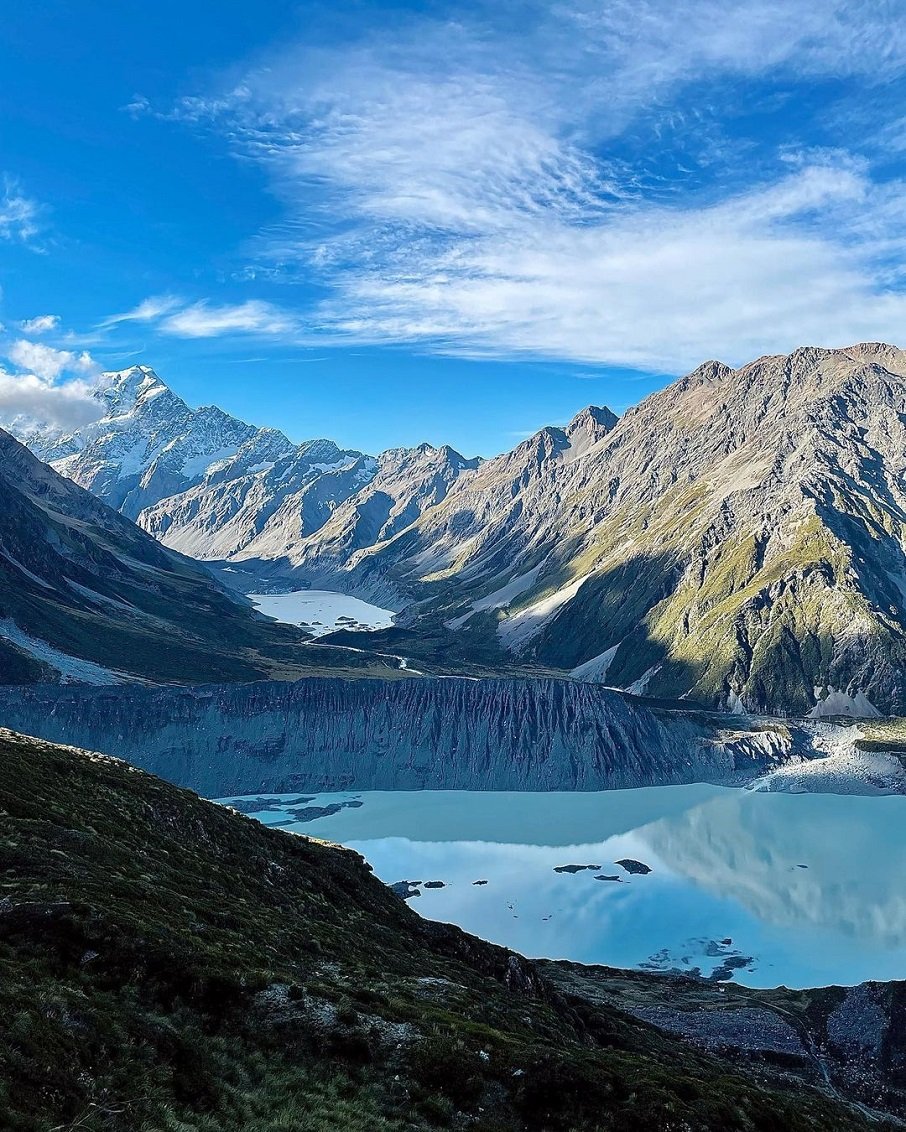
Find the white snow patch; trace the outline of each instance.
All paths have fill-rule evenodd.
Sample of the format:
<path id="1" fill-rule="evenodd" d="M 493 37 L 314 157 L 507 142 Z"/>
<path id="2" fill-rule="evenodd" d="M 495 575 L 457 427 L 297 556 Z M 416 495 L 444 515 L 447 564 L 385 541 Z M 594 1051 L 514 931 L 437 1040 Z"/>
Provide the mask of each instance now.
<path id="1" fill-rule="evenodd" d="M 317 638 L 339 629 L 374 630 L 391 627 L 393 623 L 394 611 L 378 607 L 362 600 L 340 592 L 316 590 L 304 590 L 281 594 L 248 594 L 249 598 L 258 610 L 280 622 L 305 627 Z"/>
<path id="2" fill-rule="evenodd" d="M 556 612 L 562 606 L 571 600 L 591 574 L 587 572 L 560 589 L 500 622 L 496 631 L 502 643 L 507 649 L 518 651 L 542 629 L 544 625 Z"/>
<path id="3" fill-rule="evenodd" d="M 144 470 L 146 464 L 150 462 L 147 442 L 145 438 L 139 438 L 130 448 L 114 458 L 114 462 L 118 465 L 117 480 L 133 475 L 137 475 Z"/>
<path id="4" fill-rule="evenodd" d="M 105 685 L 123 683 L 125 678 L 120 674 L 89 661 L 73 657 L 55 648 L 45 641 L 32 637 L 20 628 L 10 619 L 0 620 L 0 635 L 39 661 L 47 664 L 57 671 L 64 683 L 82 683 L 94 685 Z"/>
<path id="5" fill-rule="evenodd" d="M 815 688 L 814 692 L 818 701 L 809 713 L 809 718 L 820 718 L 832 716 L 847 716 L 853 718 L 877 718 L 883 714 L 871 703 L 863 692 L 859 691 L 854 697 L 840 690 L 828 685 L 826 697 L 821 698 L 822 688 Z"/>
<path id="6" fill-rule="evenodd" d="M 572 678 L 582 681 L 596 683 L 604 683 L 613 660 L 620 646 L 620 642 L 574 668 L 569 674 Z"/>
<path id="7" fill-rule="evenodd" d="M 747 715 L 747 710 L 738 692 L 732 690 L 727 699 L 727 711 L 732 714 L 741 715 Z"/>
<path id="8" fill-rule="evenodd" d="M 472 603 L 472 612 L 508 607 L 515 598 L 535 585 L 542 563 L 528 571 L 513 578 L 502 587 L 490 594 Z"/>
<path id="9" fill-rule="evenodd" d="M 628 693 L 636 695 L 644 695 L 650 681 L 662 668 L 662 664 L 658 663 L 650 668 L 638 679 L 624 689 Z"/>
<path id="10" fill-rule="evenodd" d="M 234 457 L 236 453 L 235 445 L 212 452 L 202 452 L 186 458 L 183 462 L 181 469 L 182 474 L 188 478 L 193 479 L 212 470 L 214 465 Z"/>
<path id="11" fill-rule="evenodd" d="M 457 630 L 468 621 L 475 612 L 508 607 L 515 598 L 529 589 L 534 585 L 543 564 L 540 564 L 530 570 L 513 578 L 502 587 L 490 594 L 473 602 L 465 614 L 445 622 L 445 626 L 453 630 Z"/>
<path id="12" fill-rule="evenodd" d="M 317 462 L 310 465 L 311 469 L 321 473 L 326 473 L 352 467 L 355 462 L 355 459 L 346 458 L 332 463 Z"/>

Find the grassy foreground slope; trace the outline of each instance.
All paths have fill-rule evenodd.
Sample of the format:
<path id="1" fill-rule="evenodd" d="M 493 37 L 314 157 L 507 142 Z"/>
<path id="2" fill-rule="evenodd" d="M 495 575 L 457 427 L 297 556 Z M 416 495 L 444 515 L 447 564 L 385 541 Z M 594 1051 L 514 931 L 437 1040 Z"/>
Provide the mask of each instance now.
<path id="1" fill-rule="evenodd" d="M 0 732 L 0 1071 L 0 1127 L 11 1132 L 81 1130 L 203 1132 L 341 1132 L 458 1127 L 481 1129 L 689 1129 L 832 1132 L 869 1127 L 860 1115 L 807 1088 L 777 1092 L 609 1007 L 558 994 L 528 961 L 451 928 L 423 921 L 374 877 L 355 853 L 265 827 L 111 759 Z"/>

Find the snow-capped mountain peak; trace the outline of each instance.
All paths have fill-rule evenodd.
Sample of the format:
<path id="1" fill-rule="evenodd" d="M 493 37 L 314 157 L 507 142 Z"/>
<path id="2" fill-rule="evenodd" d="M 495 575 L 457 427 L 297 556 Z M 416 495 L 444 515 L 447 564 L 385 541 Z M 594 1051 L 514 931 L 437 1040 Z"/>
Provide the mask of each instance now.
<path id="1" fill-rule="evenodd" d="M 125 370 L 105 373 L 102 378 L 97 396 L 106 403 L 109 416 L 116 416 L 133 410 L 139 402 L 146 402 L 170 391 L 157 375 L 154 370 L 146 366 L 136 365 Z"/>

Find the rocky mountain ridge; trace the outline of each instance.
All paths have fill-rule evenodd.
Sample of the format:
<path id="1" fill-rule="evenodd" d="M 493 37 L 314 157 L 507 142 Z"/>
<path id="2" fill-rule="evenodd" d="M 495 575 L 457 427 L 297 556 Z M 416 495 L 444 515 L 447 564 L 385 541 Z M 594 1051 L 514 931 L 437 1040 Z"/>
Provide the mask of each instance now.
<path id="1" fill-rule="evenodd" d="M 344 563 L 351 552 L 386 538 L 417 518 L 423 507 L 439 502 L 457 476 L 478 466 L 446 446 L 389 450 L 374 457 L 320 438 L 295 445 L 279 430 L 248 425 L 212 406 L 192 410 L 146 365 L 104 375 L 96 397 L 104 404 L 101 418 L 69 435 L 31 430 L 23 439 L 35 454 L 133 520 L 171 548 L 198 559 L 253 563 L 256 575 L 291 575 L 299 565 L 317 561 L 313 571 L 322 573 Z M 332 520 L 330 527 L 315 545 L 311 539 Z"/>

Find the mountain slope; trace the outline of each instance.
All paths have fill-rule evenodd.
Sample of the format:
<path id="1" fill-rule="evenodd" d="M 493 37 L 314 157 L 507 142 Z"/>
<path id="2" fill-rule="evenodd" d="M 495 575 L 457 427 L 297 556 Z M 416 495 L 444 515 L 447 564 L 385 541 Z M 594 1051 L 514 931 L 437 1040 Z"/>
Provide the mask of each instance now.
<path id="1" fill-rule="evenodd" d="M 345 584 L 383 596 L 387 600 L 425 599 L 439 583 L 455 577 L 462 593 L 476 582 L 481 586 L 489 579 L 511 579 L 503 595 L 486 594 L 481 608 L 503 608 L 520 593 L 530 588 L 534 578 L 530 571 L 544 559 L 544 552 L 535 546 L 543 529 L 555 533 L 561 506 L 561 485 L 570 482 L 578 463 L 597 450 L 618 422 L 610 410 L 587 408 L 564 429 L 547 427 L 501 456 L 481 463 L 473 473 L 454 482 L 440 505 L 426 510 L 417 521 L 382 545 L 364 550 L 344 564 Z M 511 568 L 517 560 L 529 575 L 515 577 Z"/>
<path id="2" fill-rule="evenodd" d="M 173 548 L 203 560 L 235 560 L 284 558 L 287 549 L 308 534 L 321 528 L 338 506 L 373 476 L 377 461 L 354 451 L 341 451 L 329 441 L 312 441 L 276 456 L 274 460 L 251 463 L 241 449 L 236 458 L 214 466 L 200 483 L 150 504 L 137 517 L 138 524 Z"/>
<path id="3" fill-rule="evenodd" d="M 322 526 L 302 539 L 287 539 L 272 525 L 246 548 L 245 556 L 276 560 L 281 570 L 315 585 L 331 586 L 341 582 L 345 571 L 354 569 L 359 553 L 387 542 L 419 518 L 425 510 L 441 502 L 458 479 L 467 479 L 480 465 L 480 459 L 467 460 L 447 445 L 437 448 L 424 444 L 412 449 L 392 449 L 379 454 L 373 478 L 338 506 Z"/>
<path id="4" fill-rule="evenodd" d="M 845 1132 L 873 1126 L 858 1112 L 790 1078 L 785 1092 L 768 1086 L 604 1004 L 594 1005 L 556 993 L 533 964 L 449 926 L 426 922 L 376 879 L 355 853 L 274 830 L 112 760 L 1 732 L 0 742 L 0 870 L 6 879 L 0 912 L 0 1107 L 9 1132 L 42 1132 L 51 1127 L 117 1132 L 139 1129 L 191 1129 L 197 1132 L 397 1132 L 437 1128 L 595 1130 L 692 1128 L 725 1132 Z"/>
<path id="5" fill-rule="evenodd" d="M 165 548 L 123 516 L 41 462 L 7 433 L 0 430 L 0 683 L 21 683 L 64 679 L 106 684 L 128 676 L 191 683 L 308 674 L 309 666 L 361 666 L 368 659 L 356 654 L 307 647 L 301 631 L 261 619 L 245 602 L 223 588 L 203 567 Z"/>
<path id="6" fill-rule="evenodd" d="M 842 350 L 801 349 L 788 356 L 766 357 L 736 370 L 712 361 L 629 411 L 614 427 L 589 433 L 589 420 L 580 416 L 566 433 L 546 429 L 505 456 L 492 460 L 389 544 L 366 553 L 356 562 L 350 584 L 407 601 L 416 624 L 445 624 L 522 657 L 637 692 L 664 697 L 691 696 L 715 705 L 761 711 L 851 711 L 859 714 L 906 709 L 906 352 L 870 342 Z"/>

